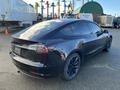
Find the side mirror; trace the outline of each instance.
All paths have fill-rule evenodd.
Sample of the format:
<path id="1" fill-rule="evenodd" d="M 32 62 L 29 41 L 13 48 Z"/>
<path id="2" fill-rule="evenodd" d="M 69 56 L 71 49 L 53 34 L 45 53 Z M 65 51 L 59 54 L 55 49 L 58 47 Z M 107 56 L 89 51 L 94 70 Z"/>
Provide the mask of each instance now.
<path id="1" fill-rule="evenodd" d="M 104 33 L 109 33 L 108 30 L 103 30 Z"/>

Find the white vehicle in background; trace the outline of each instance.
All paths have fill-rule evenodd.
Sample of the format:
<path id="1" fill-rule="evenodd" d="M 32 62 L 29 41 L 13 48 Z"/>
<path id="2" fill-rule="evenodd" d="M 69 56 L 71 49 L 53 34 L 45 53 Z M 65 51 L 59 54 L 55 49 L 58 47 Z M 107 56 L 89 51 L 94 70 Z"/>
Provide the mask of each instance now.
<path id="1" fill-rule="evenodd" d="M 4 20 L 6 22 L 14 23 L 12 22 L 17 23 L 21 26 L 25 24 L 33 25 L 31 24 L 35 21 L 37 21 L 37 17 L 35 13 L 34 8 L 30 5 L 26 3 L 22 0 L 0 0 L 0 22 L 2 22 Z"/>
<path id="2" fill-rule="evenodd" d="M 77 19 L 84 20 L 93 21 L 93 15 L 90 13 L 80 13 L 79 15 L 73 14 L 67 14 L 62 18 L 71 19 Z"/>
<path id="3" fill-rule="evenodd" d="M 99 22 L 102 27 L 113 27 L 114 16 L 108 15 L 101 15 L 103 16 L 99 16 L 99 21 L 101 22 Z"/>
<path id="4" fill-rule="evenodd" d="M 81 21 L 82 20 L 95 21 L 93 19 L 93 15 L 90 13 L 80 13 L 79 17 Z"/>

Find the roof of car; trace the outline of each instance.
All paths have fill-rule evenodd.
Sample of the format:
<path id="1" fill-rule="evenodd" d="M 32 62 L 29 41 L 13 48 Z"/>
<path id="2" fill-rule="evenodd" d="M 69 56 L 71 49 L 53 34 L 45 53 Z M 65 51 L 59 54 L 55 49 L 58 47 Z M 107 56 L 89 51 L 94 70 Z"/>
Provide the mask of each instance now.
<path id="1" fill-rule="evenodd" d="M 56 19 L 52 20 L 48 20 L 51 22 L 57 22 L 68 23 L 79 20 L 77 19 Z"/>
<path id="2" fill-rule="evenodd" d="M 44 21 L 46 22 L 59 22 L 59 26 L 60 26 L 71 23 L 76 21 L 80 21 L 91 22 L 91 21 L 86 20 L 74 19 L 56 19 L 52 20 Z"/>
<path id="3" fill-rule="evenodd" d="M 60 19 L 48 20 L 52 22 L 53 21 L 54 23 L 54 21 L 59 22 L 62 21 L 60 22 L 68 23 L 76 21 L 83 21 L 92 22 L 87 20 L 76 19 L 70 18 L 72 19 L 63 18 L 65 19 Z"/>

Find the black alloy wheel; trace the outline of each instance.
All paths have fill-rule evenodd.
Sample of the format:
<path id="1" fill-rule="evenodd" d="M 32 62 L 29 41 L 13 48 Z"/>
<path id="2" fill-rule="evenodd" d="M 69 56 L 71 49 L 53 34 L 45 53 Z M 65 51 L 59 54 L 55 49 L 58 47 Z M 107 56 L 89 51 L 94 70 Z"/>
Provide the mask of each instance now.
<path id="1" fill-rule="evenodd" d="M 110 48 L 111 48 L 112 38 L 111 38 L 106 45 L 104 51 L 109 52 Z"/>
<path id="2" fill-rule="evenodd" d="M 79 54 L 75 53 L 73 54 L 71 54 L 67 59 L 65 63 L 64 69 L 63 72 L 63 77 L 62 75 L 63 79 L 67 80 L 71 80 L 75 78 L 77 75 L 80 69 L 81 62 L 81 58 Z"/>

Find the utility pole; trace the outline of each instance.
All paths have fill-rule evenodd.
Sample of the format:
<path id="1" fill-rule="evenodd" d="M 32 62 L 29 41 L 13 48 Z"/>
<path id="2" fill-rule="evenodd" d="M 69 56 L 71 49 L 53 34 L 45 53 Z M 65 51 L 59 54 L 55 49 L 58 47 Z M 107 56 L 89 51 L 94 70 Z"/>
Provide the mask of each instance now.
<path id="1" fill-rule="evenodd" d="M 41 5 L 41 14 L 43 18 L 43 12 L 44 6 L 43 5 L 44 1 L 42 0 L 40 1 Z"/>
<path id="2" fill-rule="evenodd" d="M 49 1 L 46 1 L 47 9 L 47 19 L 49 15 L 49 4 L 50 6 Z"/>
<path id="3" fill-rule="evenodd" d="M 58 18 L 60 18 L 60 0 L 58 0 Z"/>
<path id="4" fill-rule="evenodd" d="M 64 14 L 66 14 L 66 0 L 63 0 L 64 4 Z"/>
<path id="5" fill-rule="evenodd" d="M 51 6 L 53 9 L 53 20 L 54 18 L 54 8 L 55 6 L 54 1 Z"/>
<path id="6" fill-rule="evenodd" d="M 74 0 L 72 1 L 73 3 L 73 13 L 74 11 L 75 4 Z"/>

